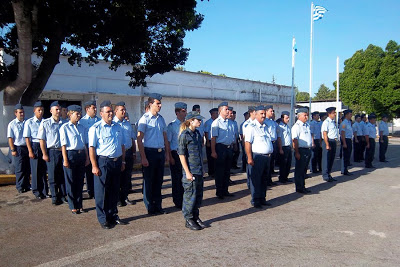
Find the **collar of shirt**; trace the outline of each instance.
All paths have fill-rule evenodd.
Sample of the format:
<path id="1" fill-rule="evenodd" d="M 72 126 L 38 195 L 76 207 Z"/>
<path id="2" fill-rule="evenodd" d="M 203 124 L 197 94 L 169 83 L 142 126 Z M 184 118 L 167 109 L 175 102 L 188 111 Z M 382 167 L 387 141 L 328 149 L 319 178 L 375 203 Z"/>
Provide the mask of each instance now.
<path id="1" fill-rule="evenodd" d="M 31 119 L 35 122 L 41 122 L 41 120 L 40 120 L 35 116 Z"/>
<path id="2" fill-rule="evenodd" d="M 221 117 L 223 116 L 219 116 L 218 119 L 224 122 L 228 122 L 230 120 L 228 118 L 224 119 Z"/>
<path id="3" fill-rule="evenodd" d="M 115 122 L 121 124 L 125 122 L 127 120 L 123 119 L 122 121 L 120 120 L 115 116 L 114 115 L 113 122 Z"/>
<path id="4" fill-rule="evenodd" d="M 62 124 L 62 122 L 60 118 L 57 123 L 56 121 L 55 121 L 53 117 L 51 117 L 50 120 L 52 124 Z"/>
<path id="5" fill-rule="evenodd" d="M 158 113 L 155 115 L 153 115 L 149 110 L 147 113 L 150 118 L 157 118 L 161 115 Z"/>
<path id="6" fill-rule="evenodd" d="M 108 126 L 110 127 L 114 125 L 115 124 L 113 120 L 110 125 L 108 125 L 102 118 L 101 122 L 101 126 L 106 127 Z"/>

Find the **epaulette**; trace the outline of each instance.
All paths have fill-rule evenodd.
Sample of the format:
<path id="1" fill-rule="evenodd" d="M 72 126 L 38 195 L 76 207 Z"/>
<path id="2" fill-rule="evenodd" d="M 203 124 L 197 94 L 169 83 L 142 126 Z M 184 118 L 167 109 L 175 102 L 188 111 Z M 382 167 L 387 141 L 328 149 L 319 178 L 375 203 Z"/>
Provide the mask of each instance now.
<path id="1" fill-rule="evenodd" d="M 92 126 L 92 127 L 96 127 L 101 124 L 101 120 L 97 122 L 95 122 Z"/>

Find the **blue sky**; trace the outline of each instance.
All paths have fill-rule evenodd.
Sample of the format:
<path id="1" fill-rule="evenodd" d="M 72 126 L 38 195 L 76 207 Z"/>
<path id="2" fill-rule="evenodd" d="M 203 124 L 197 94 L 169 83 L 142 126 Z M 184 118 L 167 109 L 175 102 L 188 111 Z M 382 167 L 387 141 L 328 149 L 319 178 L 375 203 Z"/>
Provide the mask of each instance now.
<path id="1" fill-rule="evenodd" d="M 185 39 L 185 47 L 192 49 L 184 68 L 189 71 L 195 71 L 203 70 L 218 74 L 223 73 L 231 77 L 267 82 L 271 82 L 274 75 L 276 83 L 287 85 L 291 86 L 291 55 L 292 37 L 295 36 L 298 50 L 296 56 L 295 83 L 301 91 L 309 91 L 310 20 L 310 11 L 311 1 L 299 0 L 212 0 L 208 1 L 198 1 L 197 11 L 204 15 L 204 21 L 199 29 L 188 33 Z M 336 78 L 336 56 L 340 57 L 340 71 L 343 71 L 343 61 L 351 57 L 357 50 L 366 49 L 370 43 L 384 48 L 390 39 L 400 43 L 400 0 L 363 1 L 341 0 L 322 0 L 313 3 L 322 6 L 329 10 L 322 19 L 314 23 L 313 90 L 313 95 L 322 83 L 333 89 L 332 83 Z"/>

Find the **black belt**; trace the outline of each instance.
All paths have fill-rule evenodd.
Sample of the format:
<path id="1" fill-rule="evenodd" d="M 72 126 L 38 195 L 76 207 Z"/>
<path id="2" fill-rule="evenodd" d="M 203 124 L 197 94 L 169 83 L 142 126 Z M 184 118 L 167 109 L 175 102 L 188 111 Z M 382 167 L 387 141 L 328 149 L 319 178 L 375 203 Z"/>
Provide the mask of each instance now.
<path id="1" fill-rule="evenodd" d="M 335 139 L 328 139 L 328 141 L 332 141 L 332 142 L 337 140 Z"/>
<path id="2" fill-rule="evenodd" d="M 25 145 L 19 145 L 21 146 L 15 145 L 17 147 L 28 147 Z"/>
<path id="3" fill-rule="evenodd" d="M 306 147 L 299 147 L 299 149 L 305 149 L 310 150 L 312 148 Z"/>
<path id="4" fill-rule="evenodd" d="M 47 148 L 50 150 L 54 150 L 61 151 L 61 148 Z"/>
<path id="5" fill-rule="evenodd" d="M 111 157 L 103 156 L 99 156 L 99 158 L 106 159 L 114 161 L 116 161 L 120 159 L 120 157 L 115 158 Z"/>
<path id="6" fill-rule="evenodd" d="M 153 148 L 145 147 L 145 151 L 146 150 L 157 152 L 159 153 L 165 150 L 163 149 L 165 148 Z"/>
<path id="7" fill-rule="evenodd" d="M 231 149 L 232 145 L 227 145 L 220 143 L 215 144 L 218 145 L 219 145 L 229 149 L 230 147 Z"/>
<path id="8" fill-rule="evenodd" d="M 352 140 L 352 138 L 344 138 L 347 139 Z"/>
<path id="9" fill-rule="evenodd" d="M 270 154 L 265 154 L 261 153 L 253 152 L 253 154 L 258 155 L 267 156 L 271 156 L 271 152 Z"/>
<path id="10" fill-rule="evenodd" d="M 78 153 L 79 154 L 84 152 L 84 150 L 67 150 L 67 152 L 71 152 Z"/>

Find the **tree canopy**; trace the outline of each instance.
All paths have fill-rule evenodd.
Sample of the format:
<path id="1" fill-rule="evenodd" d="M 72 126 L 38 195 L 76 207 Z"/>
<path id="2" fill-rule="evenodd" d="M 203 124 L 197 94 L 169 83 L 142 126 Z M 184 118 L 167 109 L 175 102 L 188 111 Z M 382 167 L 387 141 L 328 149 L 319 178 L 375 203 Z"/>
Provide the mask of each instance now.
<path id="1" fill-rule="evenodd" d="M 299 88 L 295 88 L 296 100 L 296 102 L 302 102 L 309 101 L 310 96 L 308 92 L 302 92 L 297 89 Z"/>
<path id="2" fill-rule="evenodd" d="M 355 52 L 353 56 L 344 62 L 345 65 L 343 73 L 340 74 L 340 97 L 344 103 L 357 111 L 364 111 L 368 113 L 374 112 L 379 115 L 385 113 L 396 117 L 400 116 L 400 47 L 396 42 L 391 40 L 384 50 L 380 47 L 370 44 L 366 50 L 360 50 Z"/>
<path id="3" fill-rule="evenodd" d="M 24 104 L 32 104 L 41 93 L 55 67 L 58 63 L 60 54 L 67 56 L 70 64 L 81 64 L 82 59 L 91 64 L 96 64 L 100 58 L 111 62 L 110 69 L 115 70 L 123 64 L 131 65 L 133 69 L 125 74 L 131 78 L 129 83 L 132 87 L 145 84 L 145 77 L 173 70 L 175 66 L 184 64 L 188 56 L 189 49 L 183 47 L 183 42 L 186 32 L 197 29 L 203 20 L 203 16 L 195 11 L 196 4 L 195 0 L 82 0 L 61 0 L 57 1 L 43 0 L 5 0 L 0 2 L 0 45 L 6 53 L 14 58 L 15 62 L 8 62 L 0 68 L 0 90 L 5 90 L 4 97 L 5 104 L 14 104 L 20 101 Z M 32 66 L 31 57 L 34 52 L 41 60 L 38 66 Z M 81 56 L 83 50 L 85 57 Z"/>
<path id="4" fill-rule="evenodd" d="M 314 98 L 312 99 L 315 100 L 335 100 L 336 98 L 336 90 L 330 90 L 325 84 L 321 84 L 319 88 L 317 93 L 316 93 Z"/>

